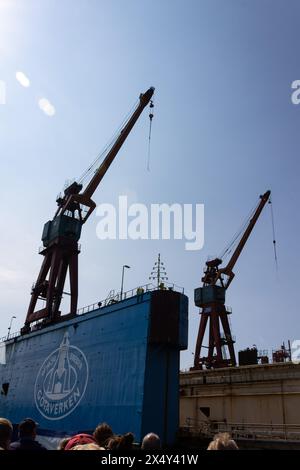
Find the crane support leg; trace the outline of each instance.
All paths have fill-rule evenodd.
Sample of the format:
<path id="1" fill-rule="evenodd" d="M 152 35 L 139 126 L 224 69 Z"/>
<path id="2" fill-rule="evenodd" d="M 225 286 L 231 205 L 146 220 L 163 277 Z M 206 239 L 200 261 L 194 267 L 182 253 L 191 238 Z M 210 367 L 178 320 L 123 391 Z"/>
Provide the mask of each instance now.
<path id="1" fill-rule="evenodd" d="M 201 316 L 200 324 L 198 334 L 196 346 L 194 362 L 194 368 L 197 369 L 202 369 L 202 367 L 200 363 L 200 355 L 204 336 L 208 319 L 208 314 L 202 313 Z"/>
<path id="2" fill-rule="evenodd" d="M 236 365 L 236 361 L 234 347 L 234 342 L 231 333 L 228 318 L 228 314 L 224 305 L 210 304 L 210 306 L 205 308 L 210 310 L 209 313 L 201 313 L 201 318 L 195 354 L 194 365 L 190 370 L 198 370 L 203 368 L 204 365 L 207 368 L 216 368 Z M 209 320 L 209 337 L 208 354 L 204 357 L 200 357 L 201 350 L 203 346 L 204 334 Z M 229 359 L 227 359 L 226 354 L 225 347 L 228 347 Z M 223 333 L 221 330 L 222 327 Z"/>
<path id="3" fill-rule="evenodd" d="M 236 366 L 236 359 L 235 354 L 232 337 L 229 323 L 227 314 L 225 311 L 224 313 L 220 315 L 220 317 L 224 332 L 230 356 L 230 358 L 232 366 Z"/>
<path id="4" fill-rule="evenodd" d="M 209 341 L 208 358 L 212 361 L 215 344 L 214 342 L 213 327 L 211 320 L 209 323 Z"/>
<path id="5" fill-rule="evenodd" d="M 79 252 L 78 243 L 66 240 L 61 241 L 45 249 L 40 253 L 45 256 L 37 281 L 32 290 L 32 294 L 24 328 L 22 332 L 26 333 L 30 327 L 30 323 L 44 318 L 47 323 L 55 321 L 59 319 L 61 315 L 59 311 L 68 269 L 70 278 L 70 314 L 75 315 L 77 310 L 78 292 L 78 254 Z M 41 310 L 36 310 L 36 307 L 38 299 L 46 301 L 46 305 Z"/>
<path id="6" fill-rule="evenodd" d="M 70 261 L 69 267 L 70 285 L 71 295 L 70 310 L 70 314 L 75 315 L 77 310 L 78 294 L 78 253 L 75 253 L 71 256 Z"/>
<path id="7" fill-rule="evenodd" d="M 51 264 L 52 257 L 52 253 L 48 252 L 45 256 L 41 269 L 36 282 L 32 289 L 31 300 L 29 306 L 25 323 L 25 330 L 29 326 L 31 322 L 37 320 L 35 313 L 36 304 L 38 299 L 43 296 L 44 298 L 47 287 L 47 283 L 46 278 L 48 274 Z"/>
<path id="8" fill-rule="evenodd" d="M 217 362 L 221 362 L 223 358 L 222 356 L 221 339 L 220 331 L 219 318 L 218 314 L 216 311 L 212 311 L 210 315 L 210 320 L 212 323 L 213 340 L 216 348 L 217 354 Z"/>
<path id="9" fill-rule="evenodd" d="M 63 290 L 67 272 L 68 266 L 68 261 L 65 257 L 61 257 L 60 263 L 58 271 L 56 287 L 56 291 L 55 300 L 53 306 L 53 318 L 57 317 L 60 315 L 58 314 L 63 292 Z"/>
<path id="10" fill-rule="evenodd" d="M 53 312 L 53 305 L 54 301 L 56 298 L 56 283 L 58 275 L 60 265 L 61 261 L 61 253 L 59 249 L 55 249 L 53 254 L 52 259 L 50 271 L 49 282 L 49 286 L 48 286 L 46 303 L 47 315 L 49 320 L 53 320 L 54 317 L 56 312 Z"/>

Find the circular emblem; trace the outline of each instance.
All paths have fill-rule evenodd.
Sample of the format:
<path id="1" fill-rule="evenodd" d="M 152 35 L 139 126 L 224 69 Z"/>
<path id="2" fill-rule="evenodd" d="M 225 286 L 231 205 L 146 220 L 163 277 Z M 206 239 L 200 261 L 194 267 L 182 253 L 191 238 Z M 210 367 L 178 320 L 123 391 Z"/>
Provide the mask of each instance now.
<path id="1" fill-rule="evenodd" d="M 44 361 L 38 373 L 35 384 L 34 395 L 36 405 L 40 413 L 46 418 L 50 420 L 56 420 L 61 419 L 73 412 L 80 402 L 85 392 L 88 379 L 88 364 L 85 356 L 80 349 L 70 344 L 68 332 L 65 334 L 59 348 L 52 352 Z"/>

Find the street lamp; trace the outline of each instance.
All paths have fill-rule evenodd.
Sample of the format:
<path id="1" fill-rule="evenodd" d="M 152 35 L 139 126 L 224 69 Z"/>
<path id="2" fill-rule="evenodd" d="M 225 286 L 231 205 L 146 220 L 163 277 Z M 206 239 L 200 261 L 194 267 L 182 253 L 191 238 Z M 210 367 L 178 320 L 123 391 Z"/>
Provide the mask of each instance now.
<path id="1" fill-rule="evenodd" d="M 131 267 L 127 265 L 123 265 L 122 270 L 122 276 L 121 287 L 120 300 L 122 300 L 123 294 L 124 276 L 124 270 L 125 268 L 129 269 Z"/>
<path id="2" fill-rule="evenodd" d="M 9 339 L 10 334 L 12 325 L 13 319 L 16 319 L 16 316 L 12 316 L 10 322 L 10 326 L 9 324 L 7 339 Z"/>

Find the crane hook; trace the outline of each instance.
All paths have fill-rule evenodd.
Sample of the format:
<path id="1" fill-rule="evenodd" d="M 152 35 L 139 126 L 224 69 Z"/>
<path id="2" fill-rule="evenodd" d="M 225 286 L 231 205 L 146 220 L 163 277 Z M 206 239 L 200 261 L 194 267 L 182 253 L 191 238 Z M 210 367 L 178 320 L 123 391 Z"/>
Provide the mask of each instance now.
<path id="1" fill-rule="evenodd" d="M 150 148 L 151 138 L 152 124 L 152 120 L 154 116 L 152 110 L 154 107 L 153 100 L 150 100 L 150 106 L 149 104 L 150 110 L 149 116 L 150 120 L 149 132 L 148 143 L 148 157 L 147 166 L 147 170 L 150 171 Z"/>
<path id="2" fill-rule="evenodd" d="M 152 121 L 154 114 L 153 116 L 152 110 L 154 107 L 153 100 L 151 100 L 150 103 L 149 108 L 150 106 L 150 112 L 149 116 L 151 122 Z"/>

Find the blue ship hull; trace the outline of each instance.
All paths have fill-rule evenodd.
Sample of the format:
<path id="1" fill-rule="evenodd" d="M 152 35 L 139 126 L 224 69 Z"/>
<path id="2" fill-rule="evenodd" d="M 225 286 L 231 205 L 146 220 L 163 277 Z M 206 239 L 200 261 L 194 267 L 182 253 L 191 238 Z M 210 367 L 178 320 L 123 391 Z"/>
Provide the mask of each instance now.
<path id="1" fill-rule="evenodd" d="M 31 417 L 39 423 L 38 432 L 40 442 L 47 440 L 48 447 L 55 446 L 58 439 L 81 432 L 92 432 L 100 422 L 108 422 L 117 434 L 132 431 L 138 443 L 147 432 L 154 432 L 160 435 L 164 445 L 173 445 L 179 423 L 179 351 L 187 348 L 188 314 L 188 300 L 186 296 L 177 292 L 165 290 L 157 290 L 139 295 L 48 326 L 25 335 L 16 337 L 5 342 L 5 363 L 0 365 L 0 385 L 2 389 L 0 397 L 0 416 L 6 417 L 16 424 L 26 417 Z"/>

